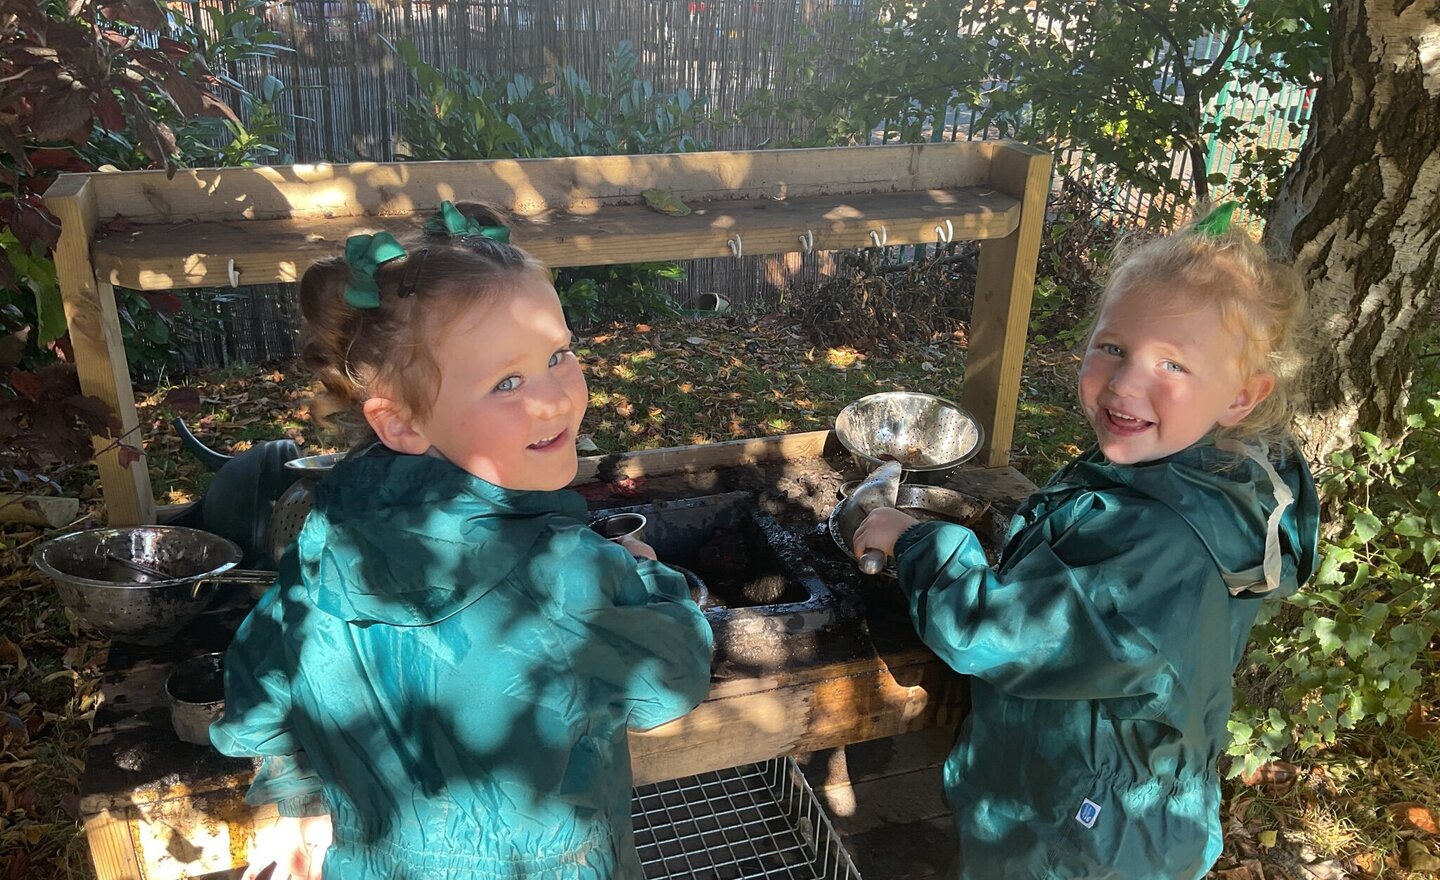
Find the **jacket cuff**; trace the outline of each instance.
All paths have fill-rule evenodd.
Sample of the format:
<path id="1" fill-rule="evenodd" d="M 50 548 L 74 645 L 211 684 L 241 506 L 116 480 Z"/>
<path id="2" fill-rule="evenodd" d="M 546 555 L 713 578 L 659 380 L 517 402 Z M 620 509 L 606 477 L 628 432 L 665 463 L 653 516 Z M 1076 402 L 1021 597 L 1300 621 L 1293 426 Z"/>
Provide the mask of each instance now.
<path id="1" fill-rule="evenodd" d="M 913 546 L 938 528 L 940 524 L 938 521 L 917 522 L 917 523 L 909 527 L 897 538 L 894 548 L 894 556 L 898 565 L 900 557 Z"/>

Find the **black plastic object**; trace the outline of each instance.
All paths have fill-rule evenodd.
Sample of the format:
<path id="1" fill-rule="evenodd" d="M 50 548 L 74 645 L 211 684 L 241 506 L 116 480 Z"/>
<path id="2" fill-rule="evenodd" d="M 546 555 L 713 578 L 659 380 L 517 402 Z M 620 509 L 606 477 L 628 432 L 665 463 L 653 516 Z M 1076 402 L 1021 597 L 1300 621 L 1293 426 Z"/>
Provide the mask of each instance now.
<path id="1" fill-rule="evenodd" d="M 171 422 L 185 447 L 215 474 L 201 500 L 167 518 L 167 524 L 192 526 L 228 538 L 241 548 L 243 556 L 240 564 L 242 568 L 272 570 L 278 567 L 269 550 L 269 525 L 275 502 L 299 477 L 299 473 L 285 468 L 285 463 L 300 457 L 300 452 L 293 440 L 281 439 L 260 442 L 244 452 L 231 456 L 215 451 L 196 438 L 182 419 L 176 418 Z"/>

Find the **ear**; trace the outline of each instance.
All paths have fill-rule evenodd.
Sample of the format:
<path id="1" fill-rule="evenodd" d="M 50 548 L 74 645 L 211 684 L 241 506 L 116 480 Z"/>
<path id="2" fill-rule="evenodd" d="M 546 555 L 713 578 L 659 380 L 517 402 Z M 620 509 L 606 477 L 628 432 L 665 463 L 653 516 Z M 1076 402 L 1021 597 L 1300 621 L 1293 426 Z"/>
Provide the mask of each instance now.
<path id="1" fill-rule="evenodd" d="M 1272 374 L 1258 371 L 1249 377 L 1217 423 L 1224 427 L 1231 427 L 1240 423 L 1263 401 L 1271 394 L 1275 386 L 1275 380 Z"/>
<path id="2" fill-rule="evenodd" d="M 373 397 L 363 402 L 363 415 L 379 439 L 388 448 L 397 452 L 416 455 L 424 454 L 432 445 L 415 422 L 408 407 L 397 401 L 379 397 Z"/>

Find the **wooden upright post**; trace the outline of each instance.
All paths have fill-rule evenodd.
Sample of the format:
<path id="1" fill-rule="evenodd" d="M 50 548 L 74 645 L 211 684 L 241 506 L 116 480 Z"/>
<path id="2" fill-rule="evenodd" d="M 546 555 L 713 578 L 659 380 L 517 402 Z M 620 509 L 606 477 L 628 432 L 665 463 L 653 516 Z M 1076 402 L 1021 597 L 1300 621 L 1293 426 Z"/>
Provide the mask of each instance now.
<path id="1" fill-rule="evenodd" d="M 47 192 L 46 205 L 61 221 L 61 235 L 55 253 L 57 273 L 82 391 L 107 403 L 118 417 L 125 445 L 143 447 L 112 285 L 98 281 L 91 257 L 91 243 L 98 219 L 94 186 L 87 178 L 62 176 Z M 97 457 L 109 525 L 153 524 L 156 514 L 145 459 L 124 465 L 118 449 L 111 449 Z M 95 437 L 96 451 L 112 443 L 113 438 Z"/>
<path id="2" fill-rule="evenodd" d="M 1049 153 L 1015 143 L 1006 143 L 992 158 L 990 185 L 1021 200 L 1019 225 L 1007 238 L 980 241 L 980 255 L 961 403 L 981 422 L 985 435 L 978 461 L 991 468 L 1009 465 L 1039 247 L 1042 233 L 1052 161 Z"/>

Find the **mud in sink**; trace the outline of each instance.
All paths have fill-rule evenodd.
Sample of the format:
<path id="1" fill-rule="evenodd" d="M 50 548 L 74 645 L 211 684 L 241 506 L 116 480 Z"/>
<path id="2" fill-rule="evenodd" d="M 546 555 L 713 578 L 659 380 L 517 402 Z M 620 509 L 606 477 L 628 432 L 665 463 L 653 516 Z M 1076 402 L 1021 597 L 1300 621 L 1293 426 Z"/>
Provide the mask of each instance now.
<path id="1" fill-rule="evenodd" d="M 760 508 L 750 492 L 735 492 L 592 511 L 593 518 L 620 513 L 641 513 L 648 519 L 643 536 L 661 561 L 694 572 L 709 594 L 702 603 L 715 634 L 717 664 L 731 664 L 748 668 L 773 667 L 814 650 L 814 634 L 856 619 L 854 603 L 840 601 L 817 575 L 800 540 Z"/>

